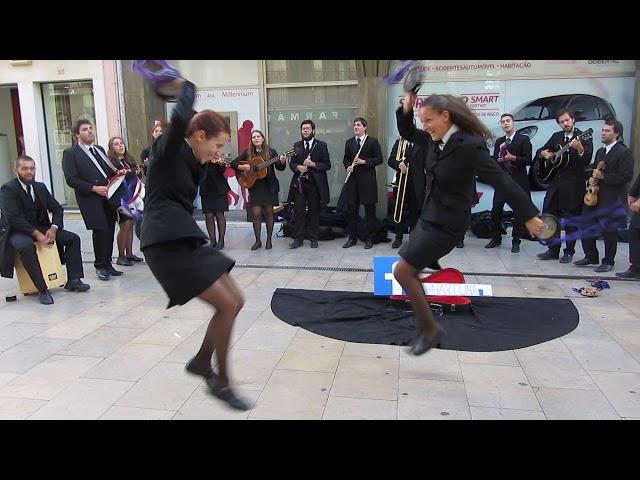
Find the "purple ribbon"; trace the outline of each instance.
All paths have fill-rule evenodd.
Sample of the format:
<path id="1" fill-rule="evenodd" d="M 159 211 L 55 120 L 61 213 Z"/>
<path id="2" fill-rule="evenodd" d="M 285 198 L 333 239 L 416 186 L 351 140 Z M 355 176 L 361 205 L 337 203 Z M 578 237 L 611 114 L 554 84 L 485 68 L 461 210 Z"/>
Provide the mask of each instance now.
<path id="1" fill-rule="evenodd" d="M 399 69 L 385 77 L 383 77 L 383 82 L 387 84 L 391 84 L 400 82 L 411 68 L 415 66 L 420 64 L 420 61 L 416 60 L 407 60 Z"/>

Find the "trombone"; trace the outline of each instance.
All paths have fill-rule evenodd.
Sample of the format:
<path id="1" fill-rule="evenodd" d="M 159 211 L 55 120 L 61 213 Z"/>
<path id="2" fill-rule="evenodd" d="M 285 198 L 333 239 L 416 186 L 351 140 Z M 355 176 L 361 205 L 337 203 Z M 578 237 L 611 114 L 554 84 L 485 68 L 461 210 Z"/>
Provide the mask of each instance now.
<path id="1" fill-rule="evenodd" d="M 397 170 L 392 183 L 393 188 L 397 186 L 396 198 L 393 218 L 395 223 L 401 223 L 402 219 L 402 215 L 406 193 L 409 170 L 410 165 L 406 164 L 407 172 L 403 174 L 400 169 Z M 409 144 L 407 140 L 401 138 L 396 153 L 396 161 L 400 163 L 405 162 L 406 158 L 406 150 Z"/>

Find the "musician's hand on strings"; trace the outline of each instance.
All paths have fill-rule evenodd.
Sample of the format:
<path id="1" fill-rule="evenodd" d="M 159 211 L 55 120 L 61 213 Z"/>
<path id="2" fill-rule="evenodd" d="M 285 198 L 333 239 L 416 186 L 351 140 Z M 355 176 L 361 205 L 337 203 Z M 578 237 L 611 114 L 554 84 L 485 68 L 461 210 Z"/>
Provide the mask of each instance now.
<path id="1" fill-rule="evenodd" d="M 404 162 L 400 162 L 399 165 L 399 169 L 402 174 L 407 174 L 408 168 L 407 170 L 407 166 Z"/>
<path id="2" fill-rule="evenodd" d="M 506 155 L 504 156 L 504 160 L 510 161 L 514 162 L 517 158 L 516 156 L 507 151 Z"/>
<path id="3" fill-rule="evenodd" d="M 582 154 L 584 152 L 584 148 L 578 138 L 574 138 L 569 144 L 571 148 L 575 149 L 578 153 L 578 154 Z"/>
<path id="4" fill-rule="evenodd" d="M 544 229 L 544 222 L 537 216 L 532 218 L 525 222 L 525 226 L 531 235 L 536 236 L 540 235 Z"/>
<path id="5" fill-rule="evenodd" d="M 417 99 L 417 94 L 412 92 L 408 92 L 404 98 L 403 105 L 403 111 L 404 113 L 408 113 L 413 111 L 413 106 L 414 106 Z"/>
<path id="6" fill-rule="evenodd" d="M 593 186 L 598 184 L 598 180 L 596 178 L 592 177 L 590 177 L 588 181 L 589 185 Z"/>
<path id="7" fill-rule="evenodd" d="M 286 164 L 287 158 L 288 157 L 284 155 L 280 155 L 280 161 L 283 165 Z"/>
<path id="8" fill-rule="evenodd" d="M 97 194 L 106 198 L 108 195 L 108 188 L 105 186 L 93 186 L 91 191 Z"/>
<path id="9" fill-rule="evenodd" d="M 240 164 L 237 169 L 241 171 L 249 171 L 251 168 L 252 167 L 248 164 Z"/>
<path id="10" fill-rule="evenodd" d="M 547 149 L 540 152 L 540 154 L 544 159 L 548 160 L 554 157 L 554 153 Z"/>

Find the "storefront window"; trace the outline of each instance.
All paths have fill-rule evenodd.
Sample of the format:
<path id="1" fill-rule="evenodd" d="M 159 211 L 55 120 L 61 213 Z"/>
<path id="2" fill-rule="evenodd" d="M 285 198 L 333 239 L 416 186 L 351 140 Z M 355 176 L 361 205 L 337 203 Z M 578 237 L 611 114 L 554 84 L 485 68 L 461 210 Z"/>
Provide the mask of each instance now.
<path id="1" fill-rule="evenodd" d="M 352 80 L 357 80 L 357 74 L 354 60 L 269 60 L 265 61 L 266 69 L 267 84 L 310 82 L 341 81 Z"/>
<path id="2" fill-rule="evenodd" d="M 73 145 L 74 138 L 72 131 L 74 124 L 80 119 L 85 118 L 92 122 L 96 132 L 95 119 L 95 111 L 92 81 L 83 81 L 79 82 L 53 83 L 42 84 L 42 90 L 51 176 L 52 193 L 59 203 L 67 207 L 78 207 L 73 189 L 66 184 L 62 167 L 62 161 L 63 151 Z"/>
<path id="3" fill-rule="evenodd" d="M 316 128 L 316 137 L 327 143 L 332 167 L 327 173 L 330 192 L 330 204 L 336 206 L 346 174 L 342 163 L 346 139 L 353 135 L 352 122 L 358 112 L 358 92 L 357 85 L 277 88 L 267 88 L 267 101 L 268 143 L 280 152 L 290 149 L 296 141 L 300 140 L 300 123 L 307 118 L 315 122 Z M 280 183 L 280 201 L 286 201 L 293 172 L 288 168 L 283 172 L 277 172 Z"/>

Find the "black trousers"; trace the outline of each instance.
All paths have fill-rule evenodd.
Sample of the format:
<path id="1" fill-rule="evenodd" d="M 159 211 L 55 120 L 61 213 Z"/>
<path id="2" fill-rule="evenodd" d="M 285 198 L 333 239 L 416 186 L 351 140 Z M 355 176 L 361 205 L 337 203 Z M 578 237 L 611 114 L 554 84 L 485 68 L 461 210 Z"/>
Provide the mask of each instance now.
<path id="1" fill-rule="evenodd" d="M 357 228 L 359 207 L 360 203 L 348 203 L 347 228 L 347 232 L 351 240 L 358 240 Z M 376 220 L 375 211 L 375 204 L 365 204 L 366 237 L 367 240 L 373 240 Z"/>
<path id="2" fill-rule="evenodd" d="M 640 273 L 640 227 L 629 226 L 629 254 L 630 270 L 635 272 Z"/>
<path id="3" fill-rule="evenodd" d="M 493 202 L 491 214 L 492 223 L 491 230 L 491 238 L 497 240 L 501 240 L 502 234 L 502 226 L 503 210 L 506 203 L 506 200 L 502 193 L 494 190 Z M 512 243 L 519 244 L 524 233 L 525 229 L 523 220 L 516 216 L 514 220 L 512 232 Z"/>
<path id="4" fill-rule="evenodd" d="M 43 277 L 40 264 L 37 255 L 33 236 L 22 233 L 12 233 L 9 237 L 9 241 L 12 246 L 19 254 L 26 270 L 37 289 L 41 292 L 47 290 L 47 286 Z M 78 279 L 84 277 L 80 247 L 80 239 L 78 235 L 72 232 L 58 229 L 56 236 L 56 243 L 63 248 L 68 280 Z M 44 233 L 47 230 L 38 228 Z"/>
<path id="5" fill-rule="evenodd" d="M 319 228 L 320 194 L 314 181 L 310 179 L 308 180 L 300 180 L 302 187 L 302 194 L 296 186 L 294 194 L 294 238 L 301 241 L 304 240 L 305 227 L 307 226 L 307 206 L 308 208 L 308 232 L 310 240 L 318 240 Z"/>
<path id="6" fill-rule="evenodd" d="M 559 219 L 568 218 L 581 215 L 582 211 L 582 207 L 578 207 L 575 209 L 568 209 L 560 206 L 559 198 L 559 194 L 555 193 L 546 209 L 544 213 L 549 213 L 555 216 Z M 576 240 L 575 240 L 566 241 L 566 246 L 563 252 L 566 254 L 575 255 L 575 248 Z M 568 236 L 578 231 L 578 228 L 573 226 L 567 226 L 564 233 Z M 557 244 L 549 247 L 549 250 L 553 252 L 559 253 L 561 245 Z M 560 238 L 560 228 L 553 238 L 557 239 Z"/>
<path id="7" fill-rule="evenodd" d="M 593 224 L 599 223 L 602 227 L 601 235 L 604 241 L 605 249 L 605 255 L 602 259 L 602 264 L 614 265 L 614 261 L 617 250 L 618 237 L 617 230 L 623 226 L 625 221 L 623 218 L 611 218 L 610 214 L 598 215 L 598 207 L 594 207 L 584 206 L 582 213 L 585 215 L 594 215 Z M 582 247 L 586 257 L 594 261 L 599 260 L 599 253 L 596 244 L 596 240 L 601 234 L 594 237 L 585 235 L 581 239 Z"/>
<path id="8" fill-rule="evenodd" d="M 115 227 L 117 216 L 116 210 L 115 210 L 109 205 L 107 201 L 103 201 L 103 206 L 107 220 L 108 227 L 106 229 L 92 230 L 92 236 L 95 258 L 94 265 L 96 269 L 101 269 L 110 268 L 112 261 Z"/>

